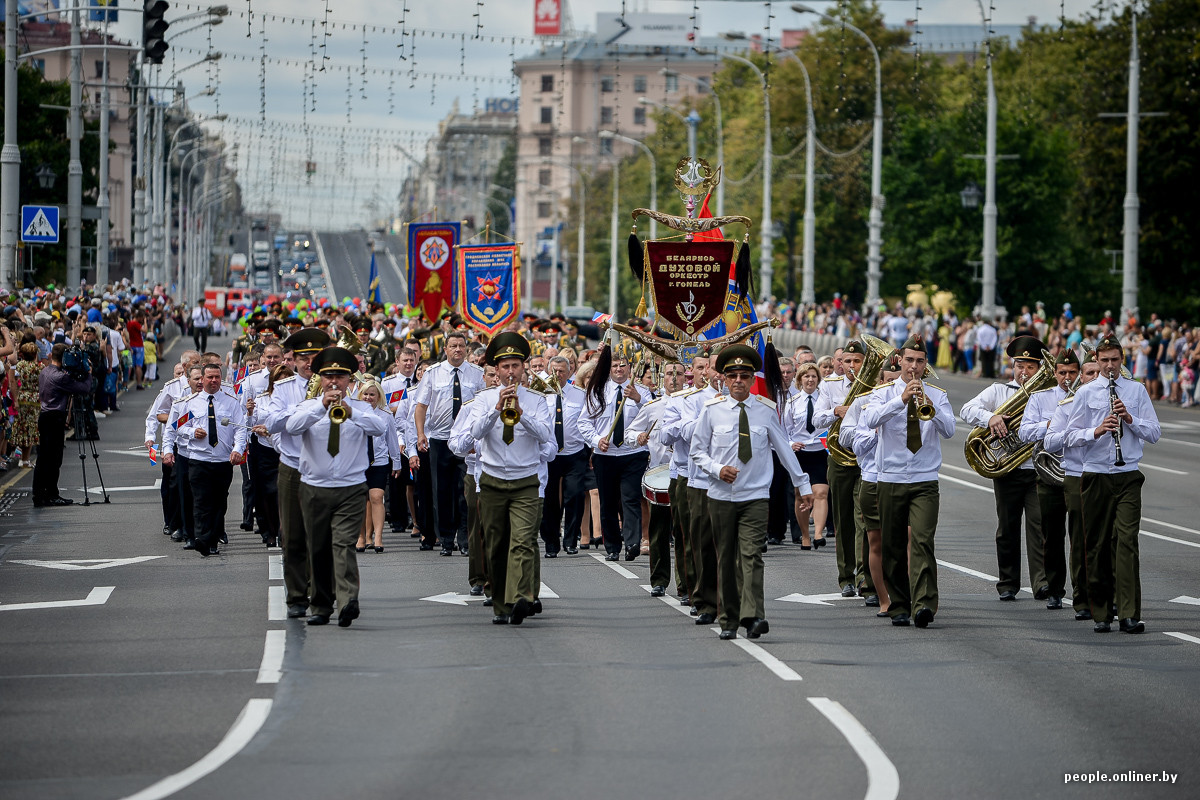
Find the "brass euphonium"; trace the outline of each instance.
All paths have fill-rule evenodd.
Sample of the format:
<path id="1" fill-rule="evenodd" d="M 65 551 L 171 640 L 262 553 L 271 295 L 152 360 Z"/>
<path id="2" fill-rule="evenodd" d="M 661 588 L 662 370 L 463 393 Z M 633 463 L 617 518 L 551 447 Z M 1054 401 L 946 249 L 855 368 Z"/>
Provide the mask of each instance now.
<path id="1" fill-rule="evenodd" d="M 856 374 L 852 374 L 851 386 L 841 405 L 849 406 L 860 396 L 874 389 L 881 369 L 892 351 L 891 346 L 876 337 L 864 334 L 861 338 L 866 351 L 863 364 Z M 841 418 L 835 418 L 829 429 L 827 436 L 827 448 L 830 458 L 840 466 L 850 467 L 857 465 L 857 459 L 853 452 L 840 444 L 840 436 Z"/>
<path id="2" fill-rule="evenodd" d="M 1017 434 L 1029 397 L 1034 393 L 1053 386 L 1055 382 L 1053 357 L 1043 349 L 1041 365 L 1036 373 L 1025 382 L 1018 391 L 992 413 L 1004 417 L 1008 432 L 1004 437 L 996 436 L 988 427 L 975 427 L 968 436 L 964 448 L 964 454 L 967 462 L 982 478 L 996 478 L 1010 473 L 1032 456 L 1035 444 L 1022 442 Z"/>

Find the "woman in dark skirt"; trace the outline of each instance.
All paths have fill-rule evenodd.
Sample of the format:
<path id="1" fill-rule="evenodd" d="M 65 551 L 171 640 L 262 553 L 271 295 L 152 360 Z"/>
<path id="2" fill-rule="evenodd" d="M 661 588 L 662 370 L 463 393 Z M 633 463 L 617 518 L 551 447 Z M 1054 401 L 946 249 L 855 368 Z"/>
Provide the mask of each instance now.
<path id="1" fill-rule="evenodd" d="M 818 387 L 821 377 L 817 365 L 811 362 L 802 365 L 797 369 L 796 384 L 800 391 L 789 400 L 786 420 L 788 433 L 799 464 L 809 478 L 813 491 L 813 503 L 811 512 L 801 512 L 798 503 L 796 513 L 801 533 L 801 549 L 806 550 L 823 547 L 827 543 L 823 535 L 828 507 L 827 450 L 822 438 L 827 431 L 813 424 L 813 414 L 818 398 Z M 808 526 L 810 513 L 816 534 L 811 539 Z"/>
<path id="2" fill-rule="evenodd" d="M 399 445 L 395 427 L 395 417 L 389 413 L 380 384 L 373 378 L 365 377 L 359 382 L 357 399 L 369 405 L 375 413 L 388 423 L 388 435 L 368 438 L 368 451 L 369 465 L 366 472 L 368 491 L 367 507 L 356 550 L 363 553 L 372 543 L 375 553 L 384 553 L 383 530 L 385 518 L 384 497 L 388 480 L 392 473 L 394 464 L 399 464 Z"/>

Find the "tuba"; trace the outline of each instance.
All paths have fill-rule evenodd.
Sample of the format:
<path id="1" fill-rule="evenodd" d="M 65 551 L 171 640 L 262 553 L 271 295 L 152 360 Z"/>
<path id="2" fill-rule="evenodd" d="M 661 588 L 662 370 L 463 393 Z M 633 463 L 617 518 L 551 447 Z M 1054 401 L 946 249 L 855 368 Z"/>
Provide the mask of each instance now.
<path id="1" fill-rule="evenodd" d="M 1000 438 L 985 427 L 975 427 L 968 436 L 964 448 L 965 460 L 983 478 L 996 478 L 1008 474 L 1030 458 L 1034 449 L 1033 443 L 1024 443 L 1019 439 L 1018 430 L 1026 406 L 1032 393 L 1055 386 L 1054 359 L 1043 349 L 1041 365 L 1036 373 L 1023 384 L 1018 391 L 993 412 L 1006 418 L 1008 433 Z"/>
<path id="2" fill-rule="evenodd" d="M 866 350 L 863 365 L 853 377 L 851 387 L 841 405 L 849 406 L 859 397 L 873 390 L 881 370 L 893 348 L 883 341 L 873 336 L 865 334 L 861 338 Z M 830 458 L 840 466 L 850 467 L 857 465 L 857 458 L 851 450 L 841 445 L 839 437 L 842 418 L 837 418 L 832 422 L 827 435 L 827 448 Z"/>

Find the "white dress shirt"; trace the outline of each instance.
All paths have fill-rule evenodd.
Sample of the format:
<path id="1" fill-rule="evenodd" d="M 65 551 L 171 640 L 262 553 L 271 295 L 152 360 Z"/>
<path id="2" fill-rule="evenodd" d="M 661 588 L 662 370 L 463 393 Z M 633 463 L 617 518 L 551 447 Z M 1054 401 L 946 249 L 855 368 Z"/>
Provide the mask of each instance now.
<path id="1" fill-rule="evenodd" d="M 851 387 L 851 381 L 846 376 L 830 375 L 822 380 L 818 385 L 818 395 L 814 415 L 814 425 L 822 429 L 827 429 L 837 417 L 834 413 L 834 408 L 842 404 Z"/>
<path id="2" fill-rule="evenodd" d="M 166 382 L 148 411 L 145 421 L 145 436 L 144 441 L 151 441 L 157 439 L 159 422 L 157 414 L 169 414 L 172 406 L 176 401 L 189 392 L 190 386 L 185 375 Z"/>
<path id="3" fill-rule="evenodd" d="M 691 466 L 690 451 L 690 429 L 685 436 L 682 429 L 686 418 L 684 412 L 689 396 L 700 393 L 701 389 L 689 389 L 673 394 L 663 401 L 667 403 L 660 426 L 663 443 L 671 449 L 671 462 L 670 477 L 675 478 L 682 476 L 686 481 Z M 691 421 L 694 427 L 695 417 Z"/>
<path id="4" fill-rule="evenodd" d="M 1074 398 L 1073 396 L 1063 400 L 1057 405 L 1052 414 L 1043 439 L 1043 446 L 1049 451 L 1062 453 L 1061 463 L 1065 476 L 1081 477 L 1083 470 L 1083 448 L 1079 446 L 1071 447 L 1066 445 L 1067 422 Z"/>
<path id="5" fill-rule="evenodd" d="M 552 429 L 552 441 L 554 442 L 557 455 L 570 456 L 582 450 L 586 444 L 580 431 L 579 420 L 587 401 L 587 395 L 584 390 L 576 386 L 569 384 L 562 388 L 562 395 L 550 393 L 546 395 Z M 563 430 L 564 445 L 561 451 L 557 451 L 557 427 L 556 414 L 559 401 L 562 405 L 563 415 Z"/>
<path id="6" fill-rule="evenodd" d="M 522 411 L 520 421 L 513 427 L 513 440 L 510 444 L 503 441 L 503 425 L 500 421 L 500 412 L 496 407 L 499 401 L 500 387 L 487 389 L 477 395 L 479 408 L 473 413 L 470 433 L 475 440 L 481 466 L 481 472 L 501 480 L 511 481 L 541 474 L 541 445 L 554 441 L 550 416 L 544 396 L 520 385 L 517 391 L 518 404 Z"/>
<path id="7" fill-rule="evenodd" d="M 1156 443 L 1162 434 L 1160 424 L 1145 387 L 1141 383 L 1121 377 L 1117 379 L 1117 393 L 1133 421 L 1129 423 L 1122 421 L 1121 447 L 1125 465 L 1115 466 L 1115 440 L 1109 432 L 1095 438 L 1095 430 L 1110 413 L 1111 405 L 1108 379 L 1101 377 L 1079 388 L 1068 407 L 1065 440 L 1068 447 L 1079 447 L 1083 473 L 1112 474 L 1137 470 L 1143 453 L 1143 443 Z"/>
<path id="8" fill-rule="evenodd" d="M 699 466 L 692 456 L 691 442 L 695 429 L 706 403 L 717 397 L 719 393 L 714 387 L 708 386 L 698 392 L 682 397 L 681 417 L 675 441 L 683 440 L 687 442 L 687 451 L 689 460 L 687 477 L 688 481 L 688 488 L 707 491 L 710 481 L 708 473 Z"/>
<path id="9" fill-rule="evenodd" d="M 915 455 L 907 448 L 907 404 L 901 398 L 907 384 L 897 380 L 876 388 L 870 395 L 872 399 L 863 406 L 858 424 L 870 428 L 877 428 L 879 439 L 876 451 L 877 481 L 883 483 L 909 483 L 936 481 L 942 461 L 940 439 L 952 437 L 955 431 L 954 413 L 944 390 L 927 383 L 923 384 L 927 400 L 934 406 L 936 413 L 932 420 L 918 421 L 922 445 Z"/>
<path id="10" fill-rule="evenodd" d="M 164 435 L 163 447 L 168 453 L 173 446 L 178 446 L 180 453 L 190 459 L 212 463 L 228 462 L 232 452 L 246 453 L 247 433 L 244 408 L 237 398 L 226 391 L 219 390 L 211 395 L 203 391 L 185 397 L 173 404 Z M 216 421 L 217 443 L 211 443 L 207 434 L 209 426 L 208 407 L 211 398 Z M 178 427 L 176 422 L 190 413 L 192 417 Z M 204 430 L 206 435 L 198 440 L 194 433 L 198 430 Z M 222 418 L 229 418 L 229 424 L 222 424 Z"/>
<path id="11" fill-rule="evenodd" d="M 690 451 L 692 460 L 710 477 L 707 493 L 711 500 L 738 502 L 768 498 L 773 477 L 772 449 L 781 456 L 779 460 L 791 476 L 793 484 L 803 496 L 812 494 L 810 482 L 794 457 L 786 457 L 791 452 L 791 444 L 778 418 L 773 402 L 752 394 L 741 404 L 730 396 L 712 399 L 705 404 L 692 434 Z M 738 405 L 744 405 L 749 425 L 751 444 L 751 458 L 745 464 L 738 459 L 741 410 Z M 739 471 L 732 485 L 720 479 L 721 469 L 726 466 L 734 467 Z"/>
<path id="12" fill-rule="evenodd" d="M 849 448 L 855 455 L 863 482 L 873 483 L 878 481 L 878 470 L 876 460 L 876 451 L 878 444 L 878 429 L 868 428 L 863 425 L 861 419 L 862 410 L 872 398 L 871 392 L 856 398 L 847 410 L 837 435 L 842 446 Z"/>
<path id="13" fill-rule="evenodd" d="M 1043 442 L 1050 421 L 1057 406 L 1066 396 L 1066 391 L 1056 385 L 1047 389 L 1036 392 L 1031 395 L 1025 408 L 1018 431 L 1021 441 L 1027 443 Z"/>
<path id="14" fill-rule="evenodd" d="M 413 376 L 407 376 L 397 372 L 382 379 L 381 386 L 385 402 L 396 391 L 402 392 L 406 389 L 413 388 L 416 384 Z M 388 403 L 389 409 L 394 413 L 399 405 L 398 401 Z"/>
<path id="15" fill-rule="evenodd" d="M 632 398 L 624 398 L 623 393 L 629 381 L 619 384 L 610 380 L 605 387 L 605 407 L 598 415 L 594 413 L 585 400 L 585 407 L 579 418 L 579 427 L 582 438 L 593 448 L 595 456 L 616 457 L 647 451 L 647 446 L 636 446 L 636 437 L 629 435 L 629 426 L 636 417 L 641 406 L 649 401 L 648 393 L 644 387 L 633 386 L 639 395 L 639 400 L 635 402 Z M 624 442 L 620 447 L 610 441 L 608 450 L 602 453 L 598 448 L 599 439 L 608 437 L 618 407 L 622 408 L 625 430 Z M 622 407 L 621 400 L 625 400 Z"/>
<path id="16" fill-rule="evenodd" d="M 976 343 L 979 348 L 983 350 L 995 350 L 998 343 L 998 333 L 995 327 L 988 323 L 983 323 L 976 328 Z"/>
<path id="17" fill-rule="evenodd" d="M 364 483 L 367 464 L 366 436 L 382 436 L 389 430 L 384 415 L 376 414 L 367 403 L 346 398 L 341 402 L 351 410 L 351 414 L 339 427 L 339 447 L 337 456 L 330 456 L 328 452 L 329 429 L 333 424 L 321 397 L 303 401 L 288 417 L 284 427 L 287 433 L 300 438 L 301 446 L 300 468 L 302 482 L 314 487 L 333 488 L 354 486 Z"/>
<path id="18" fill-rule="evenodd" d="M 477 396 L 463 405 L 459 415 L 453 423 L 448 441 L 448 447 L 454 455 L 464 459 L 467 471 L 478 481 L 478 471 L 479 459 L 475 439 L 471 434 L 471 426 L 480 404 L 474 401 L 479 397 Z"/>
<path id="19" fill-rule="evenodd" d="M 629 426 L 626 431 L 627 436 L 632 435 L 636 441 L 637 435 L 650 430 L 650 435 L 647 440 L 647 445 L 649 452 L 648 469 L 668 463 L 671 457 L 670 447 L 662 440 L 662 421 L 670 398 L 662 397 L 642 405 L 637 416 Z"/>
<path id="20" fill-rule="evenodd" d="M 279 454 L 281 462 L 292 469 L 300 470 L 300 460 L 302 452 L 302 441 L 298 435 L 287 432 L 286 423 L 291 414 L 304 401 L 309 381 L 298 374 L 276 382 L 273 389 L 267 409 L 261 411 L 261 420 L 272 436 L 273 445 Z"/>
<path id="21" fill-rule="evenodd" d="M 1021 388 L 1018 384 L 1012 381 L 1005 383 L 994 383 L 986 388 L 969 401 L 963 405 L 960 411 L 960 417 L 969 424 L 976 427 L 987 428 L 991 417 L 995 415 L 997 409 Z M 1028 458 L 1020 464 L 1019 469 L 1034 469 L 1032 459 Z M 1015 432 L 1010 429 L 1010 433 Z"/>
<path id="22" fill-rule="evenodd" d="M 371 412 L 381 418 L 385 426 L 384 434 L 377 436 L 372 436 L 374 457 L 369 466 L 382 466 L 391 464 L 393 469 L 400 469 L 400 457 L 399 442 L 396 432 L 396 420 L 385 405 L 378 409 L 370 408 Z"/>
<path id="23" fill-rule="evenodd" d="M 427 408 L 424 425 L 425 436 L 430 439 L 445 440 L 449 438 L 453 415 L 453 390 L 454 374 L 457 369 L 461 400 L 464 404 L 483 389 L 483 373 L 480 368 L 465 361 L 456 368 L 446 360 L 427 369 L 415 392 L 410 392 L 414 400 L 414 412 L 416 405 L 423 405 Z"/>
<path id="24" fill-rule="evenodd" d="M 819 386 L 811 395 L 802 390 L 788 401 L 788 408 L 783 420 L 785 429 L 793 443 L 801 444 L 804 451 L 816 451 L 826 449 L 821 442 L 821 434 L 827 432 L 827 427 L 817 424 L 816 408 L 820 398 Z M 813 409 L 813 431 L 809 432 L 807 428 L 808 410 L 810 401 Z"/>
<path id="25" fill-rule="evenodd" d="M 268 388 L 270 376 L 270 370 L 264 367 L 246 376 L 241 385 L 241 394 L 243 398 L 255 398 Z"/>

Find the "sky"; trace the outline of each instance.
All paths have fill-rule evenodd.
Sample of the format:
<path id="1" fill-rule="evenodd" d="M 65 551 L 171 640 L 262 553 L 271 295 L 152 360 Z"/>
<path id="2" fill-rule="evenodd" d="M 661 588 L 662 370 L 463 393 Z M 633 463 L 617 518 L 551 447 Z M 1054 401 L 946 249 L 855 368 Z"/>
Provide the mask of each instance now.
<path id="1" fill-rule="evenodd" d="M 367 226 L 391 209 L 401 182 L 412 166 L 405 152 L 421 158 L 424 142 L 455 104 L 468 113 L 489 98 L 515 95 L 510 61 L 536 49 L 532 37 L 534 0 L 225 0 L 232 12 L 216 27 L 179 19 L 207 8 L 209 2 L 170 2 L 171 46 L 157 82 L 184 81 L 191 110 L 199 115 L 228 114 L 228 121 L 208 125 L 236 148 L 236 168 L 248 210 L 282 212 L 288 224 L 335 228 Z M 761 35 L 768 22 L 768 5 L 760 0 L 625 0 L 625 11 L 689 14 L 696 5 L 702 37 L 730 31 Z M 979 5 L 969 0 L 879 0 L 887 22 L 899 25 L 919 12 L 921 22 L 981 24 Z M 1077 19 L 1094 6 L 1094 0 L 983 0 L 995 24 L 1023 24 L 1031 14 L 1044 24 L 1057 24 L 1058 14 Z M 621 0 L 566 0 L 576 32 L 594 30 L 597 12 L 620 12 Z M 790 11 L 790 2 L 770 3 L 771 34 L 811 25 L 811 17 Z M 110 32 L 131 42 L 141 41 L 140 14 L 123 13 Z M 221 61 L 197 64 L 210 49 L 222 53 Z M 837 2 L 809 2 L 817 8 L 837 9 Z M 490 37 L 525 37 L 525 41 L 494 40 Z M 196 96 L 210 86 L 216 88 L 213 96 Z M 317 171 L 307 177 L 306 163 L 312 161 Z"/>

